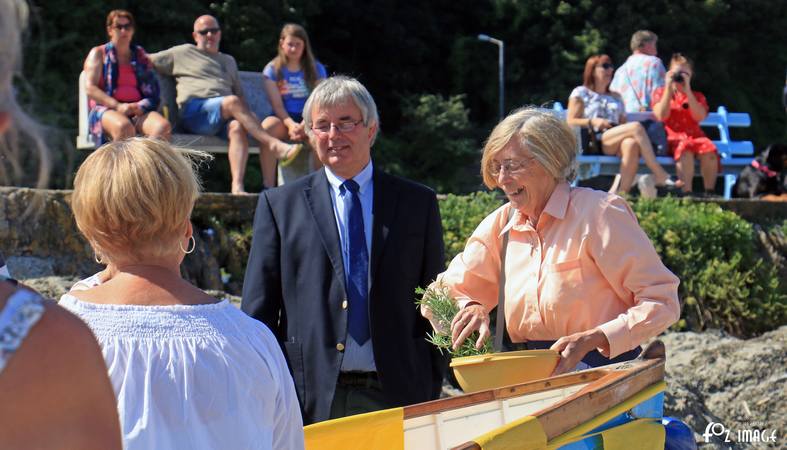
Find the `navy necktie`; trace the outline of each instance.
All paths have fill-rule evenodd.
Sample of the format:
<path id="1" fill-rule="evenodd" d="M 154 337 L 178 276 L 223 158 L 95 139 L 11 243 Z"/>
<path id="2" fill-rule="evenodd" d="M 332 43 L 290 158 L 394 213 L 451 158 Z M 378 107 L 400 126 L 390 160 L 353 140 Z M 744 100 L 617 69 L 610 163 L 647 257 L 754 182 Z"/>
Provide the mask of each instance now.
<path id="1" fill-rule="evenodd" d="M 364 229 L 363 214 L 360 199 L 358 195 L 359 185 L 354 180 L 349 179 L 342 184 L 340 190 L 344 204 L 345 220 L 345 235 L 349 250 L 348 265 L 345 269 L 346 279 L 346 287 L 349 304 L 349 333 L 357 343 L 363 345 L 370 337 L 368 314 L 368 254 Z"/>

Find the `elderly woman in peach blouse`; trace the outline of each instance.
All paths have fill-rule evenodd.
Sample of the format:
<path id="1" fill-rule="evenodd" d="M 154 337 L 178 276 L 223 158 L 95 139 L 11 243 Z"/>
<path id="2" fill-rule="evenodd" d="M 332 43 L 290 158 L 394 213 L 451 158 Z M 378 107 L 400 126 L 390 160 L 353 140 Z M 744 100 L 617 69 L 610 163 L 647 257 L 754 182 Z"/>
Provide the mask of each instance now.
<path id="1" fill-rule="evenodd" d="M 457 255 L 437 280 L 449 289 L 461 309 L 451 323 L 453 346 L 458 347 L 475 329 L 480 331 L 477 348 L 490 336 L 490 311 L 497 306 L 501 272 L 505 272 L 504 307 L 507 329 L 512 341 L 527 349 L 551 348 L 562 355 L 554 374 L 632 359 L 640 353 L 640 345 L 663 331 L 679 319 L 678 278 L 665 267 L 626 201 L 614 194 L 569 186 L 576 173 L 576 143 L 574 134 L 562 120 L 543 110 L 528 108 L 515 111 L 496 126 L 485 146 L 482 159 L 482 177 L 489 188 L 499 187 L 510 201 L 486 217 L 470 237 L 463 252 Z M 501 268 L 503 237 L 507 231 L 509 235 L 504 261 L 506 267 Z"/>

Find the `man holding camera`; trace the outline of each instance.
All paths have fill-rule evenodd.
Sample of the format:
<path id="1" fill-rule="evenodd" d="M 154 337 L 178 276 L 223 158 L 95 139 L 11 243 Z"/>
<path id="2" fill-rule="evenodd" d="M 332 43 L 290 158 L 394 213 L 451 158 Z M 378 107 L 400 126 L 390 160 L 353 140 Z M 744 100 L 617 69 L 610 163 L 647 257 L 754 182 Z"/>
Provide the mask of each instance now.
<path id="1" fill-rule="evenodd" d="M 665 67 L 657 55 L 657 35 L 650 30 L 639 30 L 632 35 L 630 46 L 633 53 L 622 66 L 617 69 L 609 89 L 622 95 L 626 112 L 632 112 L 645 111 L 651 109 L 651 94 L 655 89 L 664 85 Z"/>

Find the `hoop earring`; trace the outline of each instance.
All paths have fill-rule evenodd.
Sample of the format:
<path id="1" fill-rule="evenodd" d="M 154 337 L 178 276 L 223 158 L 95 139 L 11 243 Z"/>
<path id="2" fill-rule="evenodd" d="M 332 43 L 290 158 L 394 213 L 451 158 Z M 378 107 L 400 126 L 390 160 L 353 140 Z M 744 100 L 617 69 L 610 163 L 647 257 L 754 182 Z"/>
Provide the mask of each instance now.
<path id="1" fill-rule="evenodd" d="M 104 265 L 105 263 L 103 260 L 102 256 L 101 256 L 96 252 L 94 250 L 94 259 L 97 264 Z"/>
<path id="2" fill-rule="evenodd" d="M 192 234 L 192 236 L 189 236 L 190 246 L 189 244 L 190 250 L 184 249 L 182 245 L 182 242 L 179 241 L 179 246 L 180 250 L 186 254 L 190 254 L 193 253 L 196 248 L 196 241 Z"/>

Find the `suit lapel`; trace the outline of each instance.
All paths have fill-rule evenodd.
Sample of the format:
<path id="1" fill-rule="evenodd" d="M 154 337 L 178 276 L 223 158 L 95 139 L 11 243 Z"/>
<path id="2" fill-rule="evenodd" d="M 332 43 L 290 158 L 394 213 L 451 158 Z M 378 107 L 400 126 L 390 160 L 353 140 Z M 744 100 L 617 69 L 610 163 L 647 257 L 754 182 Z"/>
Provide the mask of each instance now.
<path id="1" fill-rule="evenodd" d="M 373 175 L 374 190 L 373 209 L 372 248 L 370 275 L 370 287 L 374 287 L 375 278 L 380 264 L 382 254 L 389 234 L 393 226 L 398 198 L 398 192 L 392 178 L 383 172 L 375 169 Z"/>
<path id="2" fill-rule="evenodd" d="M 312 176 L 309 184 L 304 190 L 304 194 L 305 198 L 326 251 L 334 269 L 335 275 L 340 281 L 343 288 L 345 284 L 345 279 L 340 240 L 337 228 L 336 221 L 331 199 L 331 188 L 324 171 L 322 170 Z"/>

